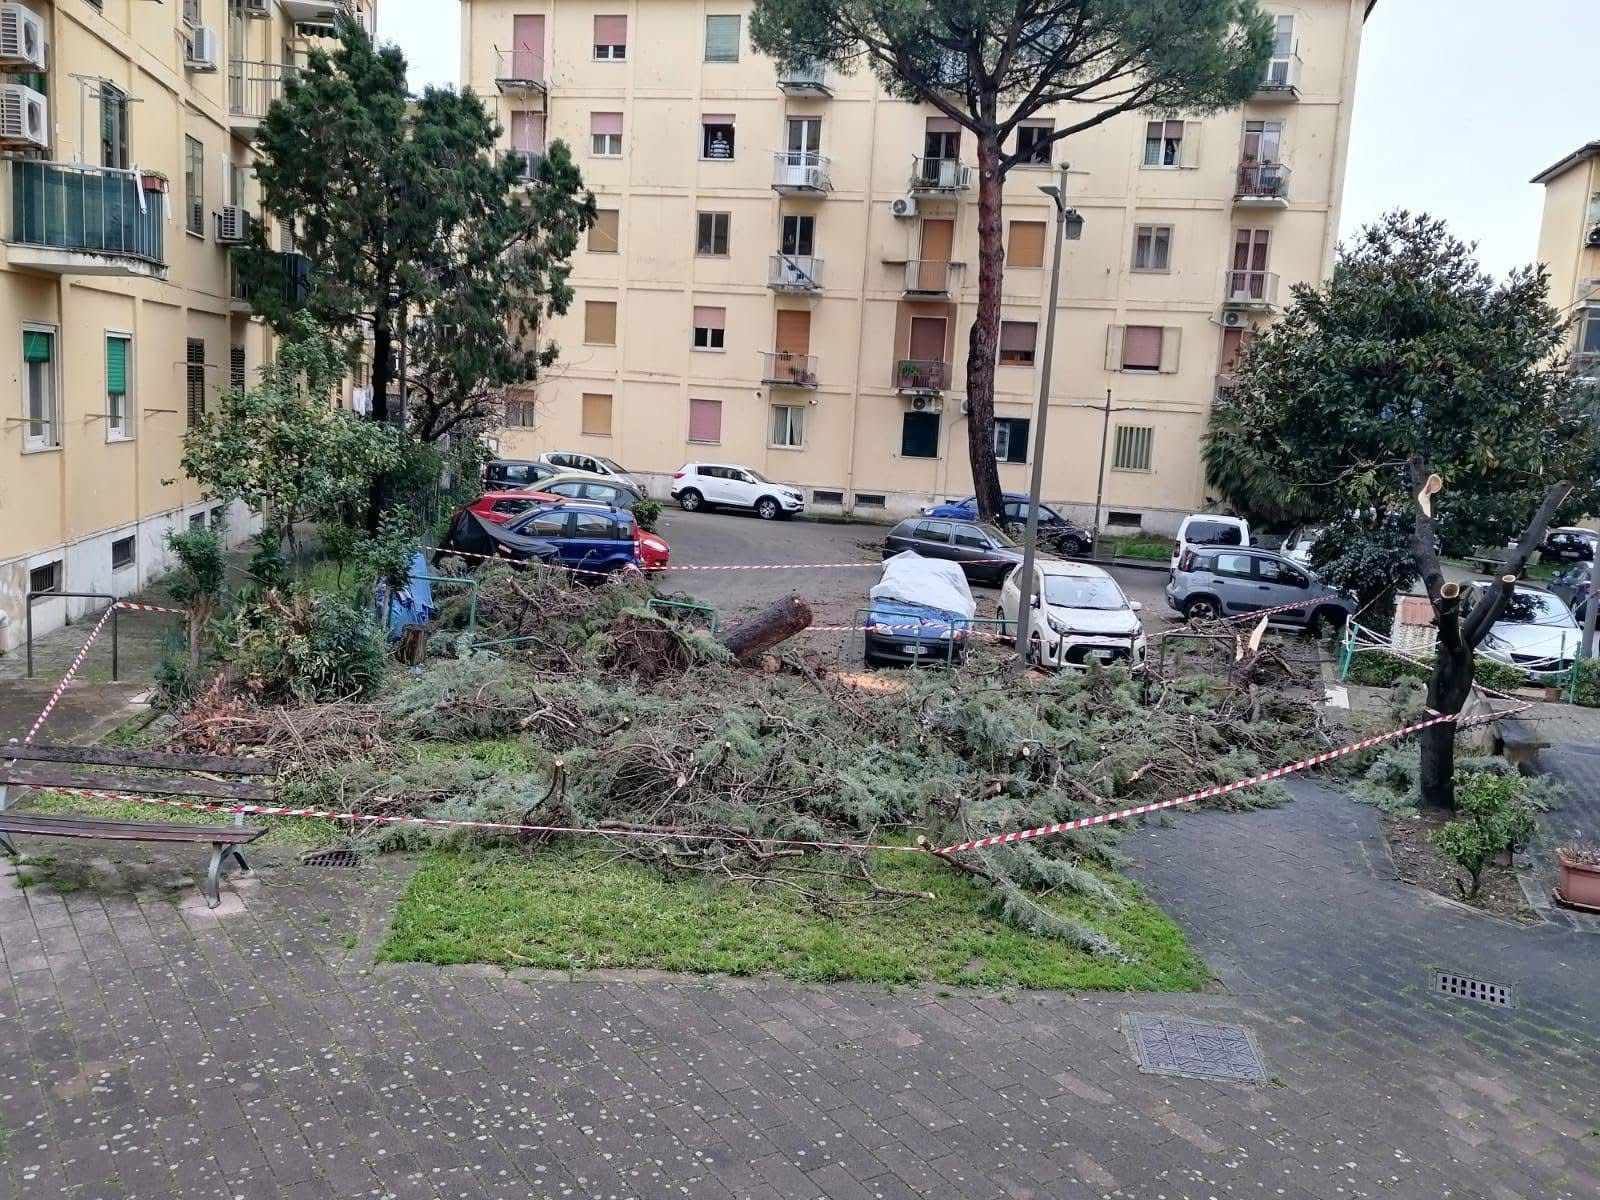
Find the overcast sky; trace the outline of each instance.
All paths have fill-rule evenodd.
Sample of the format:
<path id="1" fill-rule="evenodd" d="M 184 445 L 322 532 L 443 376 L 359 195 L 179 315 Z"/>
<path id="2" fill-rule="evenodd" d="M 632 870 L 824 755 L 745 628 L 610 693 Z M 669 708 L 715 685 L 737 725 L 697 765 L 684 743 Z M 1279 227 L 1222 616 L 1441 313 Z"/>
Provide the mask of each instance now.
<path id="1" fill-rule="evenodd" d="M 1380 0 L 1365 31 L 1342 225 L 1345 233 L 1395 206 L 1423 209 L 1446 218 L 1457 235 L 1478 243 L 1484 266 L 1497 273 L 1532 259 L 1537 242 L 1543 188 L 1527 183 L 1533 175 L 1587 141 L 1600 138 L 1600 110 L 1589 100 L 1600 43 L 1600 4 L 1590 0 L 1408 0 Z M 409 57 L 413 87 L 456 83 L 459 58 L 458 0 L 380 0 L 380 34 L 400 43 Z"/>

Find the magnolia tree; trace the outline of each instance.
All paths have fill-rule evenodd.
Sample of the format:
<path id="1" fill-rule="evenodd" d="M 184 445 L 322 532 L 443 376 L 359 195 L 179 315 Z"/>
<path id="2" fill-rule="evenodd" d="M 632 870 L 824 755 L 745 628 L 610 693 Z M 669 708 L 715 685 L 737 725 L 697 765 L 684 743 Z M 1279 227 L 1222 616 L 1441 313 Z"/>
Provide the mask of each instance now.
<path id="1" fill-rule="evenodd" d="M 1553 518 L 1593 511 L 1600 494 L 1600 446 L 1593 405 L 1564 362 L 1567 324 L 1550 303 L 1543 269 L 1520 269 L 1499 282 L 1480 270 L 1471 247 L 1450 236 L 1442 221 L 1400 211 L 1367 226 L 1342 248 L 1330 282 L 1298 286 L 1285 317 L 1252 343 L 1236 371 L 1236 385 L 1217 400 L 1206 449 L 1212 484 L 1246 513 L 1263 509 L 1329 520 L 1335 536 L 1317 547 L 1318 560 L 1379 583 L 1376 593 L 1421 578 L 1439 629 L 1427 703 L 1438 713 L 1460 713 L 1473 685 L 1474 652 L 1513 599 L 1514 584 Z M 1453 808 L 1455 728 L 1443 723 L 1422 734 L 1421 785 L 1426 803 Z M 1441 556 L 1510 542 L 1499 579 L 1482 588 L 1447 581 Z"/>
<path id="2" fill-rule="evenodd" d="M 1271 52 L 1271 25 L 1253 0 L 756 0 L 750 27 L 755 47 L 789 67 L 821 62 L 846 71 L 866 65 L 892 95 L 930 105 L 973 136 L 977 148 L 978 306 L 970 332 L 967 364 L 968 446 L 978 505 L 983 515 L 995 519 L 1001 512 L 1001 491 L 994 449 L 994 379 L 998 353 L 1003 261 L 1003 184 L 1014 166 L 1058 157 L 1060 142 L 1129 111 L 1199 115 L 1236 106 L 1253 94 L 1262 78 Z M 1051 118 L 1055 123 L 1022 145 L 1017 130 L 1032 118 Z"/>

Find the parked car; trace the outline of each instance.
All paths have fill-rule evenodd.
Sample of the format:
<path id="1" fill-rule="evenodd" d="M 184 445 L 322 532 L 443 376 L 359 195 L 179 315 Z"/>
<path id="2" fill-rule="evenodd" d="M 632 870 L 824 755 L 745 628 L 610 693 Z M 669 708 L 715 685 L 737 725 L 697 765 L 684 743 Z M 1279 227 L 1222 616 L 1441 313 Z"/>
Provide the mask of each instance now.
<path id="1" fill-rule="evenodd" d="M 636 523 L 628 510 L 578 501 L 566 501 L 552 506 L 533 509 L 500 526 L 487 521 L 468 508 L 458 512 L 434 562 L 456 550 L 478 555 L 491 555 L 517 561 L 532 559 L 555 563 L 589 573 L 607 573 L 639 565 L 635 542 Z"/>
<path id="2" fill-rule="evenodd" d="M 1192 514 L 1185 517 L 1180 525 L 1169 566 L 1175 570 L 1185 549 L 1218 546 L 1248 547 L 1251 543 L 1249 524 L 1243 518 L 1210 514 Z"/>
<path id="3" fill-rule="evenodd" d="M 722 507 L 749 509 L 765 520 L 797 515 L 805 510 L 804 494 L 795 487 L 770 481 L 754 469 L 734 464 L 688 462 L 676 472 L 669 493 L 683 510 L 691 512 L 705 508 Z"/>
<path id="4" fill-rule="evenodd" d="M 644 491 L 618 477 L 606 477 L 583 472 L 569 471 L 547 477 L 537 485 L 537 490 L 570 499 L 585 499 L 619 507 L 630 507 L 644 496 Z"/>
<path id="5" fill-rule="evenodd" d="M 868 666 L 886 663 L 958 663 L 963 660 L 976 605 L 962 570 L 957 564 L 923 557 L 909 550 L 885 559 L 880 581 L 869 590 L 869 605 L 864 618 L 864 661 Z"/>
<path id="6" fill-rule="evenodd" d="M 1542 561 L 1555 562 L 1593 561 L 1596 546 L 1600 541 L 1600 536 L 1595 531 L 1579 527 L 1559 527 L 1548 531 L 1539 549 Z"/>
<path id="7" fill-rule="evenodd" d="M 885 559 L 909 549 L 923 556 L 955 562 L 960 565 L 969 580 L 997 586 L 1022 560 L 1022 551 L 1008 535 L 996 526 L 985 522 L 918 517 L 901 521 L 886 536 L 882 553 Z"/>
<path id="8" fill-rule="evenodd" d="M 1324 531 L 1324 527 L 1315 525 L 1299 527 L 1293 530 L 1284 538 L 1280 551 L 1286 557 L 1303 567 L 1311 567 L 1311 552 L 1317 540 Z"/>
<path id="9" fill-rule="evenodd" d="M 1316 574 L 1276 552 L 1253 548 L 1197 547 L 1186 548 L 1177 566 L 1170 573 L 1165 592 L 1169 607 L 1189 619 L 1236 616 L 1297 602 L 1301 606 L 1273 615 L 1273 622 L 1316 630 L 1341 627 L 1354 610 L 1354 601 L 1321 580 Z"/>
<path id="10" fill-rule="evenodd" d="M 1568 567 L 1553 578 L 1549 585 L 1549 590 L 1567 605 L 1580 625 L 1586 622 L 1588 606 L 1591 598 L 1591 563 L 1581 563 Z"/>
<path id="11" fill-rule="evenodd" d="M 484 469 L 484 483 L 486 488 L 503 490 L 518 487 L 527 487 L 535 485 L 544 479 L 558 473 L 558 468 L 542 462 L 523 460 L 497 459 L 488 462 Z"/>
<path id="12" fill-rule="evenodd" d="M 1025 654 L 1028 662 L 1039 665 L 1083 667 L 1092 661 L 1125 663 L 1139 667 L 1145 660 L 1146 639 L 1139 615 L 1142 605 L 1129 600 L 1117 582 L 1103 568 L 1062 560 L 1036 561 L 1030 618 L 1026 623 Z M 1020 567 L 1008 574 L 997 603 L 1002 635 L 1015 639 L 1019 628 Z"/>
<path id="13" fill-rule="evenodd" d="M 563 472 L 575 471 L 615 478 L 625 483 L 642 495 L 645 489 L 641 483 L 631 477 L 621 465 L 606 457 L 587 453 L 557 450 L 544 452 L 539 457 L 539 461 Z"/>
<path id="14" fill-rule="evenodd" d="M 1540 588 L 1516 586 L 1502 614 L 1478 648 L 1488 657 L 1506 664 L 1523 668 L 1535 679 L 1550 679 L 1571 670 L 1582 637 L 1582 628 L 1567 605 L 1557 596 Z"/>
<path id="15" fill-rule="evenodd" d="M 657 534 L 644 531 L 635 522 L 634 535 L 637 562 L 645 572 L 655 572 L 663 570 L 668 566 L 670 552 L 667 542 Z"/>
<path id="16" fill-rule="evenodd" d="M 1040 542 L 1061 554 L 1079 556 L 1087 554 L 1094 544 L 1094 532 L 1065 517 L 1043 503 L 1039 507 L 1038 526 Z M 974 495 L 964 499 L 923 508 L 924 515 L 942 518 L 977 520 L 977 503 Z M 1027 496 L 1019 493 L 1004 493 L 1003 520 L 1007 526 L 1024 527 L 1028 517 L 1029 502 Z"/>
<path id="17" fill-rule="evenodd" d="M 467 507 L 485 520 L 502 525 L 509 523 L 516 517 L 534 508 L 563 502 L 562 496 L 535 490 L 488 491 Z"/>

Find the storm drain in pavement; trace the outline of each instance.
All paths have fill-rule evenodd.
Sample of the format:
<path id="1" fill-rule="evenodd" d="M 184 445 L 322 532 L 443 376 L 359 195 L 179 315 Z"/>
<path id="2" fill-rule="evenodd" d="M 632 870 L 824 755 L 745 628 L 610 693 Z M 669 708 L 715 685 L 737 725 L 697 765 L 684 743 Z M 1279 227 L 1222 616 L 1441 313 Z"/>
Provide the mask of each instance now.
<path id="1" fill-rule="evenodd" d="M 1163 1014 L 1130 1013 L 1123 1016 L 1124 1031 L 1141 1070 L 1148 1073 L 1237 1082 L 1263 1082 L 1266 1078 L 1265 1066 L 1252 1034 L 1245 1027 L 1234 1024 L 1222 1024 Z"/>
<path id="2" fill-rule="evenodd" d="M 304 853 L 301 858 L 302 865 L 317 867 L 344 868 L 352 868 L 360 866 L 360 858 L 356 851 L 347 849 L 326 849 Z"/>
<path id="3" fill-rule="evenodd" d="M 1513 1001 L 1513 994 L 1510 986 L 1483 981 L 1470 977 L 1436 969 L 1432 972 L 1433 990 L 1438 994 L 1459 999 L 1465 999 L 1492 1006 L 1509 1007 Z"/>

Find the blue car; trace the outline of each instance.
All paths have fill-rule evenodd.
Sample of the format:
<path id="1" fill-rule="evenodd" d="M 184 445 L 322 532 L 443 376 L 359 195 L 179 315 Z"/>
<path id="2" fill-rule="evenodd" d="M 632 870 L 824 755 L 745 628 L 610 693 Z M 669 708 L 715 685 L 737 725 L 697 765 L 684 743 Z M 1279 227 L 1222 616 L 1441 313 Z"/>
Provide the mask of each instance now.
<path id="1" fill-rule="evenodd" d="M 864 618 L 865 662 L 868 666 L 892 663 L 960 663 L 963 659 L 971 625 L 969 620 L 951 612 L 931 606 L 892 600 L 872 601 Z"/>
<path id="2" fill-rule="evenodd" d="M 1095 540 L 1092 531 L 1063 516 L 1049 506 L 1041 504 L 1039 508 L 1039 535 L 1041 543 L 1066 556 L 1088 554 Z M 948 502 L 925 509 L 923 514 L 935 518 L 973 520 L 977 518 L 976 496 L 969 496 L 962 500 Z M 1007 526 L 1022 526 L 1026 523 L 1029 504 L 1027 495 L 1019 493 L 1003 493 L 1002 523 Z"/>
<path id="3" fill-rule="evenodd" d="M 486 521 L 468 508 L 458 512 L 434 562 L 456 551 L 477 559 L 496 557 L 515 562 L 536 561 L 585 572 L 588 578 L 638 566 L 633 515 L 626 510 L 583 500 L 535 508 L 502 526 Z"/>

